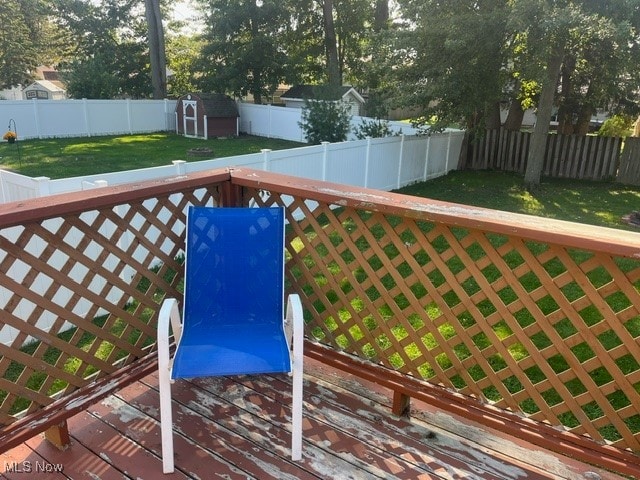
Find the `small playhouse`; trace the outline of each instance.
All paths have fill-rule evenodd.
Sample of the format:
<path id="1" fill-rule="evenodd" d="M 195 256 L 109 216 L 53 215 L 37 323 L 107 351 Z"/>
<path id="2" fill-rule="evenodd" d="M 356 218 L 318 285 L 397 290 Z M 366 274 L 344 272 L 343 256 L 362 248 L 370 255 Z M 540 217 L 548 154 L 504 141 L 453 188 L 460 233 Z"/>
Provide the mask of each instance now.
<path id="1" fill-rule="evenodd" d="M 179 98 L 176 107 L 176 132 L 188 137 L 207 138 L 234 136 L 239 135 L 239 110 L 235 101 L 227 95 L 221 94 L 190 93 Z"/>

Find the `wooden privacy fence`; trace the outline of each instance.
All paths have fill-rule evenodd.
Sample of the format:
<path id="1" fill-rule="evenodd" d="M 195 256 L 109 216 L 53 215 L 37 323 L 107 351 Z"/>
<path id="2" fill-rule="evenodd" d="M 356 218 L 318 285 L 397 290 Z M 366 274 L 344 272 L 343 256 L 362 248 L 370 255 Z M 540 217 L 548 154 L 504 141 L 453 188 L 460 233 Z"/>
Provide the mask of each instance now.
<path id="1" fill-rule="evenodd" d="M 618 182 L 631 185 L 640 185 L 640 138 L 636 137 L 630 137 L 625 140 L 625 145 L 621 156 L 617 179 Z"/>
<path id="2" fill-rule="evenodd" d="M 548 134 L 542 174 L 549 177 L 593 180 L 612 180 L 617 178 L 623 139 L 613 137 Z M 504 129 L 486 130 L 484 136 L 467 141 L 467 149 L 461 153 L 460 168 L 481 169 L 493 169 L 524 174 L 526 167 L 532 133 L 528 132 L 510 131 Z M 640 163 L 640 158 L 636 156 L 636 161 Z"/>
<path id="3" fill-rule="evenodd" d="M 0 345 L 0 450 L 5 450 L 72 415 L 155 368 L 154 341 L 158 308 L 165 295 L 180 297 L 186 205 L 284 205 L 287 210 L 287 288 L 302 295 L 308 340 L 305 353 L 392 388 L 401 407 L 409 397 L 430 398 L 439 406 L 537 443 L 630 475 L 640 476 L 640 234 L 489 210 L 241 168 L 188 174 L 156 181 L 73 193 L 0 206 L 0 296 L 3 306 L 0 329 L 10 329 L 14 340 L 10 345 Z"/>

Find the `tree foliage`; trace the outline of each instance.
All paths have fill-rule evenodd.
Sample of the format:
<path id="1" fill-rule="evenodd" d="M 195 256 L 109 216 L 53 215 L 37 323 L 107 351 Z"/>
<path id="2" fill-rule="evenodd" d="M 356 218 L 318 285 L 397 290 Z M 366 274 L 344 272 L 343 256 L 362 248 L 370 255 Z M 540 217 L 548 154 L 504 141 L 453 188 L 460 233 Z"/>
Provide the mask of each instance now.
<path id="1" fill-rule="evenodd" d="M 349 105 L 341 101 L 337 101 L 318 99 L 309 99 L 305 101 L 301 119 L 299 124 L 303 131 L 308 142 L 312 144 L 319 144 L 322 142 L 339 142 L 346 141 L 350 128 L 350 122 L 351 118 Z"/>
<path id="2" fill-rule="evenodd" d="M 354 134 L 357 139 L 376 138 L 380 138 L 400 135 L 401 133 L 397 133 L 392 130 L 388 121 L 379 118 L 368 120 L 370 119 L 362 118 L 360 124 L 354 127 Z"/>
<path id="3" fill-rule="evenodd" d="M 445 2 L 433 0 L 398 0 L 401 16 L 388 35 L 389 60 L 384 67 L 386 93 L 401 106 L 420 107 L 425 115 L 416 123 L 432 130 L 455 124 L 479 135 L 485 128 L 501 127 L 500 106 L 509 106 L 507 128 L 520 129 L 524 108 L 535 108 L 537 117 L 526 179 L 527 184 L 539 184 L 544 144 L 551 115 L 557 110 L 561 133 L 585 133 L 596 108 L 634 113 L 639 82 L 637 70 L 640 9 L 637 0 L 616 0 L 608 2 L 593 0 L 456 0 Z"/>
<path id="4" fill-rule="evenodd" d="M 168 65 L 172 74 L 167 86 L 169 96 L 178 97 L 197 90 L 197 82 L 196 78 L 198 58 L 202 47 L 202 41 L 197 37 L 181 34 L 168 37 L 167 48 L 167 53 Z"/>
<path id="5" fill-rule="evenodd" d="M 502 97 L 505 78 L 503 67 L 507 64 L 504 49 L 506 38 L 507 0 L 488 0 L 480 2 L 468 0 L 444 2 L 432 0 L 399 0 L 403 21 L 392 33 L 392 49 L 387 69 L 396 78 L 394 96 L 399 105 L 420 107 L 425 113 L 422 123 L 435 118 L 436 124 L 429 126 L 436 130 L 452 123 L 464 125 L 469 129 L 483 125 L 484 120 L 492 115 Z"/>
<path id="6" fill-rule="evenodd" d="M 605 121 L 597 132 L 598 136 L 619 137 L 625 138 L 633 134 L 635 119 L 628 115 L 617 114 L 612 116 Z"/>
<path id="7" fill-rule="evenodd" d="M 206 19 L 203 52 L 198 68 L 201 73 L 201 90 L 220 91 L 238 96 L 252 94 L 257 103 L 271 95 L 280 82 L 342 85 L 345 78 L 350 83 L 362 83 L 365 67 L 366 47 L 374 19 L 375 3 L 371 0 L 198 0 L 198 4 Z"/>
<path id="8" fill-rule="evenodd" d="M 534 187 L 540 183 L 547 133 L 553 109 L 557 107 L 560 133 L 586 133 L 591 117 L 598 105 L 615 111 L 614 102 L 621 106 L 619 100 L 633 91 L 637 92 L 637 82 L 629 82 L 630 79 L 637 79 L 633 59 L 638 43 L 638 30 L 632 18 L 637 17 L 635 2 L 620 1 L 610 2 L 598 2 L 593 0 L 571 1 L 531 0 L 514 0 L 511 15 L 511 26 L 517 31 L 530 58 L 535 61 L 530 64 L 541 66 L 536 77 L 536 71 L 524 73 L 540 82 L 541 93 L 537 103 L 537 118 L 525 174 L 525 183 L 530 187 Z"/>
<path id="9" fill-rule="evenodd" d="M 67 93 L 74 98 L 149 98 L 152 94 L 147 37 L 147 29 L 143 11 L 136 8 L 137 4 L 124 0 L 108 0 L 99 4 L 88 3 L 81 0 L 57 0 L 58 17 L 61 27 L 67 29 L 73 37 L 76 47 L 71 59 L 60 64 L 63 77 L 67 84 Z"/>
<path id="10" fill-rule="evenodd" d="M 286 6 L 275 0 L 243 0 L 239 1 L 225 0 L 199 0 L 206 14 L 206 27 L 200 69 L 202 73 L 200 84 L 202 91 L 231 93 L 237 96 L 252 95 L 256 103 L 261 103 L 263 96 L 270 96 L 286 77 L 288 61 L 282 41 L 285 30 L 283 26 L 289 23 Z"/>
<path id="11" fill-rule="evenodd" d="M 60 37 L 51 24 L 49 3 L 42 0 L 4 0 L 0 10 L 0 88 L 8 88 L 20 85 L 24 86 L 33 79 L 33 74 L 36 67 L 41 64 L 49 64 L 56 59 L 56 51 L 65 50 L 60 42 Z"/>

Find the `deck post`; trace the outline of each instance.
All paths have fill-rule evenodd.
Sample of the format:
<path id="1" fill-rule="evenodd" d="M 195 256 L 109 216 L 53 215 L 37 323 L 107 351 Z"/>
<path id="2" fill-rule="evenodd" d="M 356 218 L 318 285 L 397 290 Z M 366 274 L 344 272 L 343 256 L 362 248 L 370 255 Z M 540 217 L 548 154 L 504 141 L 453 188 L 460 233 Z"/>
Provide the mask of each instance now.
<path id="1" fill-rule="evenodd" d="M 405 416 L 409 416 L 410 410 L 410 402 L 411 398 L 407 395 L 396 390 L 394 390 L 393 394 L 393 398 L 392 413 L 399 417 Z"/>
<path id="2" fill-rule="evenodd" d="M 243 190 L 242 186 L 232 184 L 230 181 L 221 183 L 220 198 L 221 206 L 226 207 L 239 207 L 243 206 L 243 196 L 242 194 Z"/>
<path id="3" fill-rule="evenodd" d="M 63 451 L 70 447 L 71 443 L 70 438 L 67 421 L 63 420 L 61 423 L 52 426 L 47 429 L 44 433 L 45 438 L 59 450 Z"/>

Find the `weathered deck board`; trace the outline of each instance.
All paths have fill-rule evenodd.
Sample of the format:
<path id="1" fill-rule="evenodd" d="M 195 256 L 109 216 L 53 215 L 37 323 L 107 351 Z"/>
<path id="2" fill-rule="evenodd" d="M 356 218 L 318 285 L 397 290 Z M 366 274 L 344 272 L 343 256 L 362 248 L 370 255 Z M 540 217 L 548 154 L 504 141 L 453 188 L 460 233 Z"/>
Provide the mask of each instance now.
<path id="1" fill-rule="evenodd" d="M 414 405 L 411 419 L 394 417 L 390 412 L 391 394 L 376 385 L 359 381 L 310 360 L 306 363 L 303 461 L 295 463 L 289 460 L 290 385 L 287 376 L 265 377 L 212 378 L 192 382 L 178 381 L 174 385 L 176 473 L 165 478 L 294 479 L 525 479 L 616 480 L 620 477 L 538 449 L 516 439 L 509 439 L 433 410 L 426 405 Z M 24 469 L 63 467 L 63 473 L 39 472 L 37 479 L 161 479 L 160 436 L 156 375 L 150 375 L 69 420 L 73 446 L 61 453 L 38 436 L 0 456 L 0 477 L 8 479 L 26 478 Z"/>

